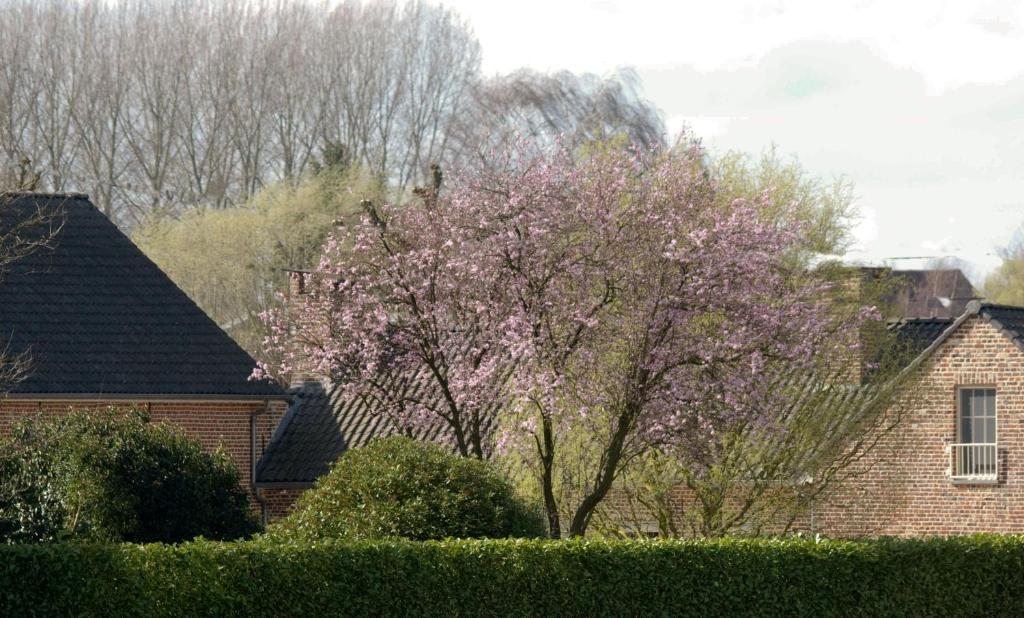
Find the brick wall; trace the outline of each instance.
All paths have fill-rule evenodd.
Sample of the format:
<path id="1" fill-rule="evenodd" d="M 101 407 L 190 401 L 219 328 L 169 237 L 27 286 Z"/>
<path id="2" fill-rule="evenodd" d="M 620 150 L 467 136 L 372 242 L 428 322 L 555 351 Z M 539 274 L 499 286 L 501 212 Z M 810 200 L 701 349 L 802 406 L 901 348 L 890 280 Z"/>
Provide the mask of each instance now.
<path id="1" fill-rule="evenodd" d="M 305 490 L 298 488 L 264 488 L 260 490 L 263 501 L 267 508 L 268 521 L 271 522 L 281 519 L 290 513 L 295 503 Z"/>
<path id="2" fill-rule="evenodd" d="M 967 320 L 934 352 L 915 396 L 914 407 L 894 434 L 887 436 L 860 468 L 861 476 L 848 481 L 814 510 L 816 530 L 832 536 L 887 535 L 953 535 L 979 532 L 1024 533 L 1024 353 L 983 318 L 975 315 Z M 997 436 L 1000 466 L 996 484 L 955 484 L 946 473 L 951 461 L 945 447 L 957 441 L 957 388 L 978 386 L 996 388 Z"/>
<path id="3" fill-rule="evenodd" d="M 256 427 L 256 451 L 252 456 L 259 460 L 288 405 L 283 401 L 271 401 L 268 409 L 264 412 L 264 402 L 172 401 L 107 402 L 87 401 L 45 401 L 1 400 L 0 405 L 0 432 L 7 433 L 18 420 L 31 416 L 52 416 L 65 413 L 71 409 L 104 409 L 109 406 L 124 409 L 134 405 L 146 411 L 153 422 L 165 422 L 178 426 L 187 434 L 199 440 L 209 452 L 221 446 L 239 469 L 241 485 L 247 489 L 251 487 L 250 416 L 258 411 Z"/>

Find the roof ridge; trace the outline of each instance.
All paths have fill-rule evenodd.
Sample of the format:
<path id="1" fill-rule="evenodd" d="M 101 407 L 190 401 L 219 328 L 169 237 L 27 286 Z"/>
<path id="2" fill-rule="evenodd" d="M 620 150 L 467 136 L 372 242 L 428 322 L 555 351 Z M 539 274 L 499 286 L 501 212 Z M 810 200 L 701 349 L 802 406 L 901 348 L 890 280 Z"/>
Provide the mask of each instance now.
<path id="1" fill-rule="evenodd" d="M 892 323 L 923 322 L 943 322 L 947 323 L 953 321 L 957 318 L 951 317 L 928 317 L 920 316 L 922 317 L 908 316 L 901 316 L 890 320 L 888 320 Z"/>
<path id="2" fill-rule="evenodd" d="M 1013 305 L 998 303 L 987 301 L 982 300 L 980 303 L 980 309 L 994 308 L 997 309 L 1007 309 L 1020 311 L 1024 311 L 1024 306 L 1017 305 Z"/>
<path id="3" fill-rule="evenodd" d="M 48 198 L 81 199 L 89 199 L 88 194 L 80 192 L 58 192 L 36 191 L 8 190 L 0 190 L 0 197 L 25 197 Z"/>

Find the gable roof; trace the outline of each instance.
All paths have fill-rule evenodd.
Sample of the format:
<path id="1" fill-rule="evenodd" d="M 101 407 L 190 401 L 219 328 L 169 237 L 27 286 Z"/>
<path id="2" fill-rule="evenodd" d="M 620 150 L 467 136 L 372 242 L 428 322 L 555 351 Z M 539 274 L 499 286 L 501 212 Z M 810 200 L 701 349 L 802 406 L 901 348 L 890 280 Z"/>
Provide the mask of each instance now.
<path id="1" fill-rule="evenodd" d="M 1019 348 L 1024 352 L 1024 307 L 1021 307 L 983 303 L 978 308 L 980 314 L 991 324 Z"/>
<path id="2" fill-rule="evenodd" d="M 1024 351 L 1024 307 L 1002 305 L 976 300 L 968 302 L 965 312 L 955 319 L 941 320 L 901 320 L 895 328 L 906 329 L 906 335 L 901 331 L 899 335 L 914 343 L 921 350 L 910 366 L 916 366 L 925 360 L 939 347 L 965 322 L 974 316 L 978 316 L 994 327 L 1018 348 Z"/>
<path id="3" fill-rule="evenodd" d="M 256 484 L 263 486 L 307 486 L 329 471 L 330 465 L 346 450 L 365 446 L 373 439 L 397 435 L 407 435 L 418 440 L 455 444 L 450 427 L 441 420 L 427 427 L 419 426 L 410 432 L 403 432 L 377 405 L 360 398 L 346 398 L 340 385 L 310 380 L 290 389 L 293 401 L 272 440 L 257 465 Z M 483 413 L 481 430 L 487 436 L 493 429 L 494 413 Z M 426 389 L 431 388 L 427 379 L 419 378 L 414 388 Z"/>
<path id="4" fill-rule="evenodd" d="M 32 373 L 7 396 L 14 398 L 124 398 L 140 395 L 153 397 L 234 399 L 283 398 L 287 395 L 275 384 L 247 379 L 256 363 L 82 194 L 7 193 L 0 196 L 0 234 L 37 212 L 60 214 L 64 223 L 50 245 L 14 262 L 0 280 L 0 347 L 9 342 L 11 353 L 28 352 L 32 363 Z"/>

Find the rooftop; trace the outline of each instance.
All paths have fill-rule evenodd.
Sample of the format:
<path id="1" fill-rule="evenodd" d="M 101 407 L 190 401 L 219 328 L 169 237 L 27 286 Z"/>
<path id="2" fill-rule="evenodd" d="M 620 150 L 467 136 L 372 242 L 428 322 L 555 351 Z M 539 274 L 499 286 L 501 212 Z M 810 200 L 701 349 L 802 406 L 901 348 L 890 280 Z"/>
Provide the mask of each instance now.
<path id="1" fill-rule="evenodd" d="M 0 192 L 0 237 L 26 219 L 42 212 L 62 222 L 51 244 L 13 262 L 0 277 L 0 348 L 7 343 L 12 353 L 28 352 L 33 364 L 31 376 L 16 385 L 8 396 L 16 398 L 119 398 L 141 395 L 155 397 L 237 399 L 286 397 L 284 391 L 275 384 L 248 380 L 255 362 L 113 224 L 83 194 Z"/>

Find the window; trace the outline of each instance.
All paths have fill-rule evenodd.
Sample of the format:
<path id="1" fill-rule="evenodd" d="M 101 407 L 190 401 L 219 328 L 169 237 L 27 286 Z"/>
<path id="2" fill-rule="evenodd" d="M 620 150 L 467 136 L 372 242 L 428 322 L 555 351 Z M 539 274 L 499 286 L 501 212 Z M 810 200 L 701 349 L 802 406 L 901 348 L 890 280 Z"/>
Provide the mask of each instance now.
<path id="1" fill-rule="evenodd" d="M 996 442 L 996 413 L 995 406 L 996 390 L 991 388 L 964 388 L 959 391 L 959 442 L 967 444 L 992 444 Z"/>
<path id="2" fill-rule="evenodd" d="M 996 391 L 992 388 L 963 388 L 958 391 L 957 432 L 959 441 L 951 447 L 951 472 L 955 482 L 977 482 L 988 483 L 997 482 L 999 463 L 996 430 Z"/>

